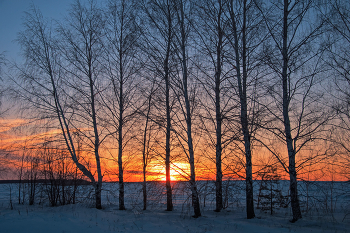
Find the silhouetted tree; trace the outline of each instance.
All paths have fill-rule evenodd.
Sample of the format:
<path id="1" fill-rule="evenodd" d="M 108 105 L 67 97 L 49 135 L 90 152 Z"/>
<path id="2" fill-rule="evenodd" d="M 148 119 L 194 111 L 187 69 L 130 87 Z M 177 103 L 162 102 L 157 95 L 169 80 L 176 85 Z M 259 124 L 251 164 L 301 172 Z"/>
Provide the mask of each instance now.
<path id="1" fill-rule="evenodd" d="M 171 113 L 172 109 L 171 100 L 171 77 L 173 62 L 174 50 L 173 46 L 175 33 L 174 28 L 176 23 L 175 14 L 175 4 L 173 0 L 152 0 L 142 2 L 142 7 L 148 19 L 148 23 L 145 24 L 144 35 L 145 37 L 144 50 L 151 61 L 148 64 L 149 70 L 155 78 L 160 77 L 162 85 L 165 85 L 165 89 L 163 92 L 165 96 L 165 101 L 166 121 L 165 125 L 166 131 L 165 144 L 165 161 L 167 200 L 167 211 L 173 211 L 172 194 L 172 190 L 170 178 L 171 146 L 171 136 L 172 124 Z"/>
<path id="2" fill-rule="evenodd" d="M 230 133 L 226 131 L 225 120 L 232 107 L 232 102 L 236 102 L 232 98 L 230 91 L 228 79 L 229 78 L 228 71 L 224 69 L 227 68 L 227 61 L 224 57 L 227 52 L 227 41 L 225 41 L 225 31 L 227 24 L 227 19 L 225 13 L 227 13 L 227 5 L 225 0 L 209 0 L 196 3 L 196 19 L 194 23 L 194 29 L 198 38 L 198 44 L 199 54 L 203 54 L 196 59 L 196 65 L 200 74 L 197 80 L 202 84 L 202 88 L 205 90 L 206 96 L 201 101 L 206 114 L 202 114 L 203 122 L 203 130 L 208 134 L 209 138 L 212 138 L 212 134 L 215 134 L 215 142 L 211 140 L 211 144 L 215 149 L 216 179 L 215 183 L 216 189 L 216 207 L 215 211 L 220 212 L 223 207 L 222 188 L 222 180 L 223 176 L 222 167 L 222 156 L 224 147 L 230 140 Z M 209 130 L 212 123 L 214 125 L 215 133 Z"/>
<path id="3" fill-rule="evenodd" d="M 49 23 L 44 20 L 40 12 L 34 7 L 26 16 L 24 24 L 25 28 L 19 35 L 18 40 L 22 47 L 24 56 L 26 60 L 26 67 L 21 67 L 17 66 L 18 76 L 15 81 L 18 87 L 17 96 L 26 102 L 28 107 L 34 107 L 37 111 L 38 117 L 51 119 L 55 119 L 61 131 L 66 148 L 75 164 L 79 169 L 92 183 L 95 188 L 96 202 L 96 208 L 101 208 L 101 194 L 102 178 L 100 166 L 100 160 L 98 152 L 99 142 L 99 137 L 97 129 L 95 102 L 94 78 L 92 66 L 93 62 L 91 50 L 85 50 L 85 45 L 92 50 L 93 36 L 89 35 L 91 40 L 87 44 L 83 45 L 76 41 L 80 36 L 85 37 L 84 30 L 76 32 L 76 39 L 73 35 L 73 27 L 84 29 L 84 23 L 92 12 L 83 7 L 79 1 L 73 6 L 70 24 L 67 29 L 61 28 L 60 32 L 63 39 L 62 43 L 57 43 L 54 32 L 51 28 Z M 85 118 L 87 124 L 89 124 L 89 119 L 94 132 L 92 136 L 93 140 L 91 141 L 93 145 L 98 173 L 98 181 L 96 181 L 92 171 L 77 158 L 75 138 L 71 131 L 79 131 L 80 124 L 73 121 L 78 118 L 78 121 L 83 119 L 77 116 L 76 112 L 79 107 L 86 110 L 90 117 Z M 88 86 L 75 85 L 70 82 L 82 78 L 86 75 Z M 86 105 L 79 99 L 74 99 L 80 97 L 85 94 L 90 97 L 91 103 Z M 63 69 L 61 57 L 63 51 L 66 64 L 65 69 Z M 77 92 L 71 95 L 73 90 Z"/>
<path id="4" fill-rule="evenodd" d="M 134 117 L 137 111 L 134 108 L 135 101 L 136 86 L 137 84 L 136 79 L 142 65 L 142 59 L 140 59 L 138 42 L 140 35 L 139 26 L 137 22 L 137 9 L 135 1 L 119 0 L 112 0 L 108 2 L 107 11 L 107 17 L 105 32 L 105 53 L 104 64 L 109 81 L 110 79 L 111 93 L 109 96 L 104 96 L 103 102 L 107 109 L 108 120 L 116 130 L 115 134 L 118 141 L 118 163 L 119 171 L 118 175 L 119 181 L 119 209 L 125 211 L 124 194 L 123 149 L 130 140 L 126 140 L 126 136 L 130 133 L 130 129 L 126 127 Z"/>
<path id="5" fill-rule="evenodd" d="M 350 117 L 350 93 L 349 89 L 350 81 L 350 57 L 348 52 L 350 47 L 350 5 L 348 1 L 339 0 L 335 1 L 326 1 L 327 7 L 323 8 L 319 7 L 323 17 L 326 21 L 328 28 L 328 41 L 326 49 L 327 56 L 325 58 L 327 65 L 330 69 L 330 73 L 333 78 L 333 85 L 330 85 L 330 92 L 333 98 L 332 108 L 336 111 L 337 115 L 335 123 L 335 129 L 329 132 L 332 132 L 331 136 L 334 143 L 334 150 L 340 158 L 338 162 L 342 175 L 348 176 L 349 172 L 349 155 L 350 149 L 349 144 L 350 134 L 349 136 L 350 129 L 349 125 Z"/>
<path id="6" fill-rule="evenodd" d="M 276 4 L 271 2 L 258 6 L 270 35 L 270 42 L 265 44 L 263 60 L 277 78 L 272 77 L 265 83 L 272 100 L 269 109 L 271 116 L 276 120 L 271 120 L 271 124 L 269 130 L 286 145 L 288 156 L 288 166 L 284 165 L 283 161 L 277 156 L 289 175 L 290 179 L 290 194 L 293 218 L 290 222 L 294 222 L 302 217 L 299 203 L 297 179 L 297 171 L 303 163 L 296 160 L 296 155 L 303 150 L 305 146 L 318 140 L 324 140 L 325 127 L 331 115 L 324 104 L 324 96 L 319 85 L 322 83 L 322 73 L 324 69 L 321 59 L 324 49 L 322 45 L 320 36 L 323 32 L 324 21 L 320 20 L 316 16 L 314 1 L 292 1 L 286 0 Z M 282 124 L 281 128 L 276 125 Z"/>
<path id="7" fill-rule="evenodd" d="M 190 29 L 192 25 L 191 20 L 192 15 L 191 14 L 194 2 L 178 0 L 176 4 L 177 31 L 175 44 L 180 68 L 178 72 L 177 83 L 178 90 L 176 94 L 186 123 L 185 130 L 187 138 L 183 137 L 187 144 L 187 150 L 185 151 L 190 165 L 190 185 L 192 196 L 192 203 L 194 210 L 194 217 L 201 217 L 199 198 L 196 182 L 193 137 L 192 128 L 193 130 L 192 122 L 194 102 L 196 87 L 191 88 L 192 94 L 189 89 L 190 87 L 190 74 L 188 65 L 189 61 L 189 43 Z"/>
<path id="8" fill-rule="evenodd" d="M 101 209 L 102 172 L 100 155 L 101 135 L 101 128 L 99 122 L 100 105 L 98 100 L 99 94 L 103 89 L 103 85 L 101 71 L 102 67 L 100 63 L 103 50 L 101 41 L 103 33 L 104 22 L 102 10 L 97 7 L 96 3 L 92 1 L 84 5 L 80 1 L 76 1 L 72 6 L 69 16 L 64 24 L 60 25 L 58 30 L 60 35 L 60 51 L 63 57 L 62 66 L 64 68 L 66 77 L 65 82 L 72 92 L 69 97 L 73 108 L 72 110 L 77 113 L 73 115 L 75 123 L 75 130 L 79 131 L 79 137 L 84 137 L 90 145 L 95 159 L 97 178 L 95 185 L 96 208 Z M 82 131 L 81 126 L 89 130 Z"/>
<path id="9" fill-rule="evenodd" d="M 254 139 L 254 135 L 259 128 L 258 125 L 263 116 L 261 112 L 263 111 L 259 101 L 261 101 L 261 91 L 259 88 L 262 82 L 262 76 L 259 71 L 261 69 L 261 65 L 259 53 L 262 49 L 262 45 L 266 39 L 266 32 L 263 24 L 261 15 L 253 1 L 244 0 L 240 1 L 229 0 L 228 4 L 229 12 L 229 23 L 230 29 L 226 34 L 229 42 L 232 49 L 231 62 L 232 67 L 235 72 L 233 89 L 234 87 L 238 95 L 240 108 L 240 126 L 243 137 L 245 161 L 246 198 L 246 203 L 247 219 L 255 218 L 253 192 L 252 145 Z"/>

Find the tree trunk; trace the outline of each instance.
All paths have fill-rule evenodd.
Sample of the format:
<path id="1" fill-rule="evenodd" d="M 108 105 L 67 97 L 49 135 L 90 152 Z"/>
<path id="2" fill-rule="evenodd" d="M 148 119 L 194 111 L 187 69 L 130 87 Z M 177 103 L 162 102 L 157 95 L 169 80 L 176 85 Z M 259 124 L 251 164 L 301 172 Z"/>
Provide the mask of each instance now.
<path id="1" fill-rule="evenodd" d="M 291 204 L 292 208 L 293 218 L 290 222 L 295 222 L 302 217 L 299 203 L 297 185 L 297 178 L 295 166 L 295 151 L 293 147 L 293 140 L 291 134 L 291 128 L 289 116 L 289 103 L 290 101 L 288 89 L 288 75 L 287 71 L 288 67 L 288 21 L 289 9 L 288 11 L 289 4 L 289 0 L 284 0 L 284 6 L 283 29 L 283 46 L 282 50 L 283 62 L 282 74 L 283 96 L 283 114 L 285 131 L 286 141 L 288 151 L 289 161 L 290 190 Z"/>
<path id="2" fill-rule="evenodd" d="M 102 209 L 101 199 L 102 179 L 102 175 L 100 162 L 99 149 L 100 142 L 98 129 L 95 105 L 95 96 L 94 83 L 92 71 L 92 59 L 90 56 L 88 59 L 88 63 L 89 73 L 88 75 L 90 88 L 91 108 L 92 121 L 93 125 L 95 141 L 94 142 L 94 149 L 98 179 L 95 190 L 96 200 L 96 208 L 98 209 Z M 90 51 L 89 55 L 92 52 Z"/>
<path id="3" fill-rule="evenodd" d="M 165 83 L 166 124 L 165 127 L 166 131 L 165 146 L 165 176 L 166 180 L 165 184 L 167 200 L 166 205 L 166 211 L 173 211 L 172 192 L 170 171 L 171 151 L 170 147 L 171 143 L 171 131 L 172 125 L 171 118 L 170 95 L 171 84 L 170 83 L 170 73 L 169 62 L 172 49 L 174 33 L 173 30 L 174 8 L 174 1 L 170 0 L 152 0 L 148 1 L 145 1 L 145 5 L 143 5 L 144 11 L 146 12 L 151 25 L 157 29 L 151 32 L 159 35 L 159 39 L 151 46 L 156 50 L 155 54 L 159 53 L 162 56 L 153 56 L 154 51 L 152 50 L 151 52 L 156 64 L 160 63 L 163 68 L 156 71 L 156 77 L 160 72 Z"/>
<path id="4" fill-rule="evenodd" d="M 35 60 L 35 64 L 41 70 L 43 74 L 46 74 L 48 79 L 45 81 L 51 85 L 51 90 L 54 105 L 49 108 L 54 107 L 54 112 L 57 116 L 62 134 L 68 151 L 76 167 L 94 184 L 95 180 L 93 175 L 84 165 L 79 162 L 74 145 L 74 139 L 71 132 L 77 130 L 71 127 L 75 124 L 70 124 L 70 120 L 66 118 L 64 109 L 61 105 L 58 90 L 56 86 L 60 79 L 56 74 L 61 72 L 56 72 L 54 64 L 56 64 L 56 54 L 57 45 L 53 45 L 51 34 L 46 28 L 41 13 L 35 10 L 33 10 L 28 19 L 28 24 L 26 24 L 27 31 L 21 34 L 21 43 L 32 53 L 27 56 L 28 61 Z M 85 39 L 83 43 L 84 51 L 79 50 L 80 54 L 84 54 L 84 60 L 76 61 L 79 57 L 70 56 L 72 51 L 78 52 L 80 44 L 79 38 L 72 38 L 68 36 L 69 29 L 60 28 L 61 35 L 65 38 L 62 40 L 68 42 L 68 48 L 59 47 L 59 49 L 65 50 L 66 58 L 68 63 L 76 62 L 82 64 L 84 63 L 84 68 L 74 67 L 79 71 L 83 70 L 86 75 L 84 83 L 89 83 L 90 91 L 85 93 L 89 100 L 91 111 L 89 115 L 94 132 L 95 141 L 94 142 L 94 149 L 98 178 L 98 182 L 102 187 L 102 179 L 99 154 L 99 137 L 97 127 L 95 105 L 95 95 L 94 84 L 92 79 L 93 75 L 93 65 L 94 57 L 92 37 L 95 35 L 93 30 L 80 31 L 78 37 L 82 35 Z M 84 27 L 81 20 L 86 20 L 81 18 L 75 22 L 73 17 L 67 20 L 75 23 L 74 28 Z M 79 7 L 74 8 L 74 15 L 79 15 L 84 8 L 78 3 Z M 95 207 L 100 208 L 102 204 L 97 202 Z M 92 32 L 88 35 L 83 33 L 87 31 Z M 29 37 L 26 36 L 31 32 Z M 45 87 L 40 84 L 41 88 Z"/>
<path id="5" fill-rule="evenodd" d="M 96 183 L 95 184 L 95 196 L 96 208 L 98 209 L 102 209 L 101 199 L 101 195 L 102 183 L 98 182 Z"/>
<path id="6" fill-rule="evenodd" d="M 166 76 L 166 113 L 167 117 L 166 136 L 166 158 L 165 162 L 166 168 L 166 182 L 167 202 L 167 211 L 172 211 L 173 209 L 172 196 L 172 190 L 170 176 L 170 137 L 171 125 L 169 95 L 169 78 L 167 74 Z"/>
<path id="7" fill-rule="evenodd" d="M 124 197 L 124 189 L 123 170 L 123 162 L 122 158 L 123 140 L 122 130 L 123 122 L 123 107 L 122 100 L 123 102 L 122 96 L 123 98 L 122 94 L 120 94 L 119 99 L 120 97 L 120 101 L 119 108 L 120 108 L 119 113 L 119 118 L 118 137 L 118 154 L 119 180 L 119 210 L 125 210 Z M 120 93 L 123 93 L 122 92 L 122 83 L 121 81 L 120 88 Z"/>
<path id="8" fill-rule="evenodd" d="M 118 156 L 119 178 L 119 210 L 125 210 L 124 197 L 124 190 L 123 169 L 123 162 L 122 158 L 123 146 L 123 127 L 124 121 L 123 117 L 124 109 L 124 104 L 123 81 L 124 83 L 123 74 L 124 76 L 123 67 L 123 48 L 122 44 L 120 44 L 119 57 L 119 79 L 120 77 L 119 84 L 119 113 L 118 140 Z M 123 31 L 121 31 L 120 39 L 121 38 L 123 38 Z M 123 21 L 122 24 L 123 26 Z"/>
<path id="9" fill-rule="evenodd" d="M 192 138 L 192 130 L 191 111 L 190 102 L 188 94 L 188 78 L 187 61 L 186 46 L 186 42 L 187 36 L 185 32 L 185 23 L 184 25 L 185 18 L 183 6 L 183 2 L 181 0 L 179 5 L 180 15 L 178 15 L 180 26 L 181 39 L 180 44 L 182 69 L 183 81 L 182 79 L 183 85 L 183 90 L 185 102 L 185 114 L 187 129 L 187 141 L 189 153 L 190 175 L 190 184 L 192 195 L 192 202 L 194 210 L 194 217 L 196 218 L 201 216 L 200 206 L 197 188 L 196 184 L 195 171 L 194 156 L 194 152 Z"/>
<path id="10" fill-rule="evenodd" d="M 18 204 L 21 204 L 21 195 L 22 181 L 22 177 L 24 165 L 24 151 L 21 158 L 21 164 L 20 168 L 19 181 L 18 192 L 19 190 L 18 195 Z M 25 147 L 23 150 L 25 151 Z"/>
<path id="11" fill-rule="evenodd" d="M 170 139 L 171 127 L 170 104 L 170 91 L 169 68 L 169 59 L 172 40 L 172 22 L 170 14 L 171 14 L 170 10 L 170 6 L 168 4 L 168 23 L 167 46 L 166 55 L 164 63 L 164 76 L 166 87 L 166 157 L 165 161 L 166 169 L 166 181 L 167 203 L 167 211 L 173 211 L 172 194 L 172 190 L 170 176 Z"/>
<path id="12" fill-rule="evenodd" d="M 216 123 L 216 183 L 215 181 L 216 187 L 216 207 L 215 211 L 219 212 L 223 209 L 222 188 L 222 165 L 221 167 L 222 159 L 222 119 L 220 99 L 220 95 L 221 89 L 220 90 L 222 65 L 221 56 L 222 56 L 221 52 L 222 48 L 223 32 L 221 26 L 221 21 L 222 7 L 221 0 L 219 0 L 220 7 L 217 20 L 217 24 L 218 42 L 216 48 L 217 50 L 215 79 L 215 101 Z"/>
<path id="13" fill-rule="evenodd" d="M 243 14 L 242 37 L 242 60 L 243 76 L 241 73 L 240 55 L 239 48 L 238 31 L 233 6 L 233 1 L 231 0 L 230 5 L 231 17 L 235 42 L 234 43 L 236 59 L 236 68 L 239 93 L 241 109 L 241 125 L 243 134 L 245 150 L 246 164 L 246 209 L 247 219 L 251 219 L 255 217 L 254 208 L 253 190 L 252 171 L 251 146 L 251 136 L 249 130 L 247 106 L 247 96 L 246 92 L 247 86 L 247 57 L 246 26 L 246 17 L 247 19 L 246 10 L 247 12 L 246 0 L 244 0 L 243 4 Z"/>
<path id="14" fill-rule="evenodd" d="M 149 95 L 148 100 L 148 107 L 146 116 L 146 120 L 145 125 L 143 139 L 143 152 L 142 150 L 143 158 L 143 199 L 143 210 L 146 210 L 147 208 L 147 195 L 146 176 L 147 158 L 148 153 L 146 153 L 147 137 L 148 124 L 149 120 L 149 116 L 151 108 L 152 92 L 154 90 L 152 90 Z"/>
<path id="15" fill-rule="evenodd" d="M 194 217 L 200 217 L 201 215 L 200 206 L 197 188 L 196 184 L 195 171 L 194 156 L 194 152 L 192 138 L 192 130 L 191 113 L 190 104 L 188 95 L 187 84 L 187 67 L 186 60 L 183 60 L 184 74 L 183 72 L 184 92 L 186 109 L 186 113 L 187 135 L 188 141 L 189 157 L 190 169 L 191 173 L 190 178 L 190 183 L 192 194 L 192 202 L 194 210 Z M 185 53 L 185 49 L 183 46 L 183 51 L 181 52 Z M 183 59 L 185 58 L 184 56 Z"/>
<path id="16" fill-rule="evenodd" d="M 143 210 L 146 210 L 147 208 L 147 190 L 146 175 L 146 168 L 144 165 L 143 172 L 143 184 L 142 188 L 143 192 Z"/>

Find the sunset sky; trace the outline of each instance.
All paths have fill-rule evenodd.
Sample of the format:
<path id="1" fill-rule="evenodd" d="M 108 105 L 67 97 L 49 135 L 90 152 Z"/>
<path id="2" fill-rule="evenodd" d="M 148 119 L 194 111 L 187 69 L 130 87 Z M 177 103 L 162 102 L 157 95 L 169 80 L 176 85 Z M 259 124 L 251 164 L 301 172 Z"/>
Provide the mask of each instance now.
<path id="1" fill-rule="evenodd" d="M 12 148 L 14 151 L 12 156 L 8 157 L 7 166 L 11 168 L 16 164 L 18 165 L 21 157 L 23 153 L 33 156 L 40 156 L 40 149 L 27 149 L 25 153 L 20 149 L 24 147 L 29 148 L 33 148 L 47 138 L 60 136 L 60 130 L 54 130 L 42 133 L 38 132 L 31 133 L 31 131 L 26 131 L 26 127 L 27 121 L 22 119 L 15 119 L 11 120 L 0 120 L 1 127 L 0 136 L 0 149 L 5 148 L 5 149 Z M 312 173 L 308 174 L 306 168 L 299 172 L 299 177 L 303 180 L 347 180 L 347 177 L 341 175 L 336 166 L 331 167 L 327 167 L 325 163 L 321 163 L 311 167 Z M 143 177 L 142 172 L 141 155 L 140 151 L 132 152 L 128 151 L 124 154 L 126 163 L 125 168 L 125 181 L 129 182 L 142 181 Z M 196 176 L 198 180 L 215 179 L 215 163 L 204 156 L 200 148 L 196 149 Z M 184 181 L 188 180 L 190 172 L 190 167 L 184 156 L 182 155 L 172 161 L 171 168 L 171 181 Z M 102 162 L 104 166 L 104 181 L 118 181 L 118 165 L 116 159 L 110 156 L 112 152 L 101 149 Z M 147 168 L 147 181 L 165 181 L 165 169 L 164 160 L 160 158 L 156 158 L 151 161 Z M 261 148 L 258 153 L 253 153 L 253 170 L 255 179 L 260 179 L 259 170 L 262 164 L 270 164 L 274 159 L 270 155 L 266 156 Z M 229 172 L 231 167 L 237 166 L 231 160 L 223 160 L 224 179 L 232 178 L 239 179 L 243 178 Z M 281 179 L 288 179 L 287 173 L 278 164 L 278 172 Z M 0 178 L 1 179 L 16 179 L 16 176 L 9 175 Z M 71 159 L 67 156 L 67 162 L 71 163 Z M 240 175 L 244 176 L 244 171 L 242 170 Z M 90 158 L 92 162 L 94 157 L 85 156 Z M 333 172 L 336 176 L 330 176 Z"/>
<path id="2" fill-rule="evenodd" d="M 29 10 L 32 4 L 40 9 L 44 17 L 60 20 L 67 14 L 73 0 L 0 0 L 0 53 L 3 53 L 9 61 L 21 63 L 20 48 L 16 41 L 18 32 L 22 30 L 23 17 L 25 11 Z M 0 120 L 0 149 L 12 147 L 14 144 L 19 147 L 26 143 L 35 144 L 45 138 L 54 135 L 60 135 L 61 132 L 59 128 L 46 132 L 41 132 L 29 133 L 20 131 L 17 127 L 27 122 L 18 116 L 13 116 L 9 115 L 6 120 Z M 195 150 L 197 179 L 215 179 L 215 165 L 214 161 L 205 156 L 206 150 L 201 141 Z M 131 158 L 126 164 L 125 177 L 127 181 L 140 181 L 142 178 L 142 169 L 140 157 L 140 152 L 131 152 L 125 154 Z M 171 169 L 171 178 L 173 181 L 178 180 L 186 180 L 190 171 L 188 162 L 185 155 L 180 153 L 179 159 L 174 160 Z M 152 161 L 149 165 L 148 180 L 165 181 L 165 173 L 164 160 L 158 158 Z M 103 162 L 106 166 L 106 171 L 105 180 L 115 181 L 117 178 L 117 163 L 115 159 L 111 159 L 107 152 L 102 150 Z M 262 149 L 256 149 L 253 153 L 254 178 L 258 179 L 259 164 L 270 159 L 271 155 L 264 157 L 267 152 Z M 332 174 L 331 168 L 324 169 L 324 164 L 321 163 L 314 166 L 314 173 L 311 179 L 329 180 L 331 176 L 323 177 L 323 173 Z M 238 166 L 234 161 L 223 159 L 223 168 L 226 178 L 230 176 L 241 179 L 243 178 L 229 172 L 231 167 Z M 281 153 L 286 159 L 286 149 L 283 144 L 281 147 Z M 340 175 L 331 179 L 342 180 L 347 180 L 347 178 Z M 280 168 L 282 178 L 286 178 L 286 173 Z M 303 170 L 299 177 L 307 178 Z M 11 167 L 11 158 L 9 158 L 10 164 L 7 166 Z M 225 151 L 227 154 L 236 152 Z M 244 175 L 243 169 L 239 175 Z M 14 159 L 17 152 L 19 151 L 13 153 Z"/>

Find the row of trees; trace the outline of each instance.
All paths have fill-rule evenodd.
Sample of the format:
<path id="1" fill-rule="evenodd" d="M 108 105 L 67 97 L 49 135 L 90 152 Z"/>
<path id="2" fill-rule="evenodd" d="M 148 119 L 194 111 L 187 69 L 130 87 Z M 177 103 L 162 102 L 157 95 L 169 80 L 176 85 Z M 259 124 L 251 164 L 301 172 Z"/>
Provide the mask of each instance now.
<path id="1" fill-rule="evenodd" d="M 195 217 L 201 216 L 196 180 L 196 166 L 199 156 L 215 163 L 216 185 L 216 212 L 223 208 L 222 188 L 223 170 L 246 180 L 246 202 L 247 218 L 254 218 L 253 183 L 253 155 L 266 151 L 278 161 L 290 178 L 290 197 L 294 222 L 302 217 L 298 197 L 297 174 L 305 165 L 317 162 L 330 156 L 334 147 L 348 161 L 347 136 L 349 117 L 348 104 L 349 58 L 346 52 L 349 45 L 349 4 L 345 1 L 304 1 L 212 0 L 201 1 L 181 0 L 144 0 L 140 1 L 110 0 L 100 5 L 93 1 L 85 2 L 75 1 L 64 21 L 57 22 L 44 19 L 39 10 L 34 7 L 26 13 L 23 30 L 18 37 L 26 61 L 24 65 L 16 65 L 12 77 L 16 97 L 24 101 L 28 109 L 34 110 L 35 116 L 47 121 L 46 130 L 59 130 L 61 137 L 55 136 L 50 143 L 65 150 L 81 173 L 90 180 L 95 188 L 96 208 L 101 208 L 101 193 L 103 177 L 107 170 L 103 165 L 107 159 L 118 163 L 119 197 L 119 209 L 124 210 L 124 171 L 126 154 L 141 153 L 144 184 L 144 209 L 148 208 L 146 186 L 147 166 L 155 156 L 164 161 L 166 174 L 167 211 L 173 210 L 170 170 L 174 156 L 185 156 L 190 168 L 189 180 Z M 77 156 L 80 150 L 86 151 L 84 155 Z"/>

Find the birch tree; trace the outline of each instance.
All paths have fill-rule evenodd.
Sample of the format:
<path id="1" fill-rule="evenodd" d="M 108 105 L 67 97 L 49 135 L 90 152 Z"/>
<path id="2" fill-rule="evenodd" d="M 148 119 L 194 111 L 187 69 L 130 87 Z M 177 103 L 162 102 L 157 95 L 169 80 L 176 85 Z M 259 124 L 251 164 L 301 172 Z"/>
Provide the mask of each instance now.
<path id="1" fill-rule="evenodd" d="M 201 55 L 197 58 L 196 66 L 200 74 L 198 79 L 206 93 L 206 97 L 201 100 L 203 109 L 205 110 L 205 116 L 203 113 L 203 126 L 204 130 L 209 136 L 211 143 L 215 149 L 216 179 L 215 183 L 216 195 L 216 207 L 215 211 L 219 212 L 223 209 L 222 186 L 223 173 L 222 168 L 222 159 L 223 151 L 227 145 L 232 139 L 231 133 L 226 126 L 228 113 L 230 113 L 235 102 L 232 98 L 232 93 L 230 89 L 228 66 L 226 56 L 227 50 L 227 42 L 225 39 L 225 32 L 227 25 L 227 18 L 225 13 L 227 13 L 227 5 L 225 0 L 208 0 L 196 4 L 196 20 L 194 26 L 198 39 L 198 46 Z M 210 131 L 211 126 L 207 125 L 214 125 L 215 132 Z"/>
<path id="2" fill-rule="evenodd" d="M 240 112 L 240 126 L 243 138 L 245 160 L 246 200 L 247 219 L 255 218 L 254 207 L 253 191 L 252 146 L 255 133 L 258 129 L 257 126 L 262 117 L 262 109 L 259 103 L 261 95 L 258 88 L 263 81 L 259 71 L 262 68 L 259 60 L 259 54 L 262 49 L 262 45 L 266 39 L 266 33 L 261 22 L 262 18 L 253 1 L 244 0 L 240 1 L 235 1 L 231 0 L 228 2 L 229 20 L 230 29 L 226 35 L 232 50 L 231 64 L 235 73 L 233 89 L 234 87 L 239 98 Z"/>
<path id="3" fill-rule="evenodd" d="M 80 1 L 76 1 L 72 6 L 69 16 L 64 24 L 60 25 L 58 30 L 60 38 L 60 52 L 64 59 L 61 67 L 64 68 L 65 78 L 65 82 L 70 91 L 66 90 L 72 109 L 73 114 L 71 120 L 79 136 L 87 143 L 87 147 L 90 147 L 95 161 L 97 176 L 97 180 L 95 184 L 96 208 L 102 208 L 101 203 L 102 179 L 103 179 L 101 163 L 100 147 L 103 140 L 104 128 L 100 126 L 98 112 L 99 114 L 101 106 L 99 103 L 99 93 L 105 88 L 102 86 L 101 63 L 101 55 L 103 52 L 103 47 L 101 42 L 104 25 L 104 21 L 102 11 L 97 7 L 96 3 L 92 1 L 84 5 Z"/>
<path id="4" fill-rule="evenodd" d="M 74 133 L 77 129 L 71 120 L 74 114 L 67 101 L 67 97 L 65 93 L 69 87 L 65 86 L 60 63 L 60 53 L 55 35 L 49 22 L 45 20 L 39 10 L 33 7 L 31 11 L 25 14 L 24 31 L 19 33 L 18 41 L 22 48 L 26 63 L 26 67 L 17 66 L 18 76 L 15 81 L 17 85 L 18 89 L 17 95 L 32 107 L 38 110 L 39 116 L 53 120 L 57 123 L 64 141 L 65 146 L 69 153 L 71 158 L 76 166 L 92 183 L 95 189 L 95 204 L 96 208 L 101 208 L 101 194 L 102 176 L 96 181 L 93 172 L 82 161 L 83 158 L 78 159 Z M 97 156 L 95 161 L 100 162 Z"/>
<path id="5" fill-rule="evenodd" d="M 172 190 L 170 176 L 171 152 L 171 143 L 172 119 L 171 114 L 172 110 L 171 89 L 171 76 L 173 63 L 174 51 L 173 45 L 174 41 L 175 27 L 175 6 L 173 0 L 153 0 L 143 2 L 143 9 L 147 17 L 149 22 L 146 26 L 147 28 L 144 30 L 146 51 L 150 60 L 149 67 L 150 72 L 156 77 L 160 77 L 162 86 L 165 85 L 165 89 L 163 92 L 165 96 L 165 108 L 166 114 L 165 124 L 166 131 L 165 144 L 165 163 L 166 179 L 167 211 L 173 211 L 172 194 Z"/>
<path id="6" fill-rule="evenodd" d="M 150 85 L 150 88 L 142 88 L 145 95 L 144 106 L 144 113 L 142 113 L 145 119 L 142 142 L 142 163 L 143 181 L 142 185 L 143 197 L 143 210 L 147 210 L 147 168 L 152 158 L 152 150 L 154 150 L 153 145 L 154 147 L 153 140 L 157 135 L 159 130 L 154 130 L 154 128 L 159 128 L 159 126 L 152 121 L 151 116 L 153 108 L 152 107 L 154 104 L 154 100 L 156 96 L 157 89 L 155 79 L 151 83 L 144 81 L 145 83 Z"/>
<path id="7" fill-rule="evenodd" d="M 322 103 L 324 96 L 319 85 L 322 83 L 322 79 L 323 65 L 320 59 L 323 51 L 320 36 L 323 31 L 323 21 L 319 21 L 315 14 L 314 1 L 296 1 L 284 0 L 283 2 L 277 3 L 267 3 L 263 7 L 259 7 L 260 11 L 264 18 L 265 23 L 270 35 L 270 42 L 265 44 L 264 56 L 264 60 L 271 70 L 275 75 L 276 79 L 271 77 L 267 85 L 268 91 L 272 97 L 275 108 L 269 108 L 271 114 L 276 120 L 270 128 L 276 137 L 285 143 L 288 156 L 288 165 L 284 165 L 282 159 L 276 155 L 289 175 L 290 181 L 290 194 L 293 217 L 291 222 L 295 222 L 302 217 L 300 207 L 297 180 L 297 169 L 303 164 L 300 160 L 299 165 L 296 156 L 305 146 L 318 140 L 322 140 L 322 134 L 326 124 L 330 118 L 330 114 Z M 281 128 L 277 127 L 278 122 L 282 123 Z"/>
<path id="8" fill-rule="evenodd" d="M 178 27 L 177 29 L 175 47 L 176 45 L 178 59 L 180 62 L 180 69 L 177 75 L 178 75 L 178 86 L 177 97 L 181 106 L 181 110 L 184 117 L 186 126 L 185 125 L 186 138 L 182 138 L 187 142 L 187 149 L 185 152 L 190 165 L 190 182 L 189 180 L 192 196 L 192 203 L 194 210 L 194 217 L 200 217 L 201 215 L 198 191 L 196 183 L 195 164 L 194 150 L 193 139 L 192 126 L 193 101 L 195 97 L 195 87 L 190 89 L 190 74 L 188 65 L 189 63 L 189 43 L 190 29 L 192 25 L 191 21 L 191 13 L 193 5 L 192 1 L 186 1 L 178 0 L 176 3 L 176 15 Z M 189 91 L 192 90 L 192 93 Z"/>
<path id="9" fill-rule="evenodd" d="M 327 7 L 323 8 L 319 8 L 327 23 L 328 29 L 328 38 L 327 55 L 325 59 L 332 75 L 333 79 L 331 90 L 333 101 L 332 106 L 337 113 L 337 121 L 334 122 L 336 129 L 333 135 L 334 144 L 336 153 L 342 158 L 338 160 L 338 165 L 342 171 L 342 174 L 346 174 L 347 177 L 349 173 L 349 154 L 350 150 L 349 146 L 350 132 L 349 122 L 350 118 L 350 104 L 349 106 L 350 94 L 349 88 L 350 82 L 350 74 L 349 70 L 350 66 L 350 57 L 348 52 L 350 47 L 350 5 L 348 1 L 338 0 L 336 1 L 326 1 Z"/>
<path id="10" fill-rule="evenodd" d="M 105 43 L 105 56 L 104 60 L 106 72 L 111 84 L 111 94 L 104 97 L 104 104 L 107 109 L 106 113 L 109 117 L 110 124 L 116 129 L 116 133 L 111 133 L 117 138 L 118 144 L 118 167 L 119 171 L 118 175 L 119 181 L 119 210 L 125 210 L 124 191 L 123 150 L 130 141 L 130 133 L 131 127 L 130 123 L 137 111 L 134 109 L 134 105 L 136 96 L 136 79 L 142 63 L 141 57 L 137 57 L 139 49 L 138 40 L 140 36 L 140 32 L 137 20 L 137 15 L 136 2 L 124 0 L 112 0 L 108 2 L 107 11 L 108 16 L 105 33 L 106 38 Z"/>

